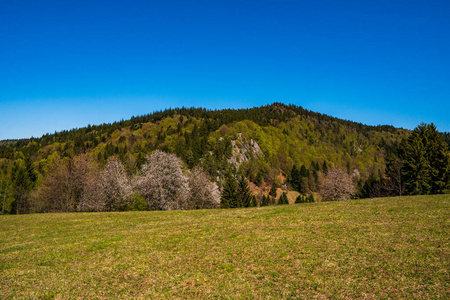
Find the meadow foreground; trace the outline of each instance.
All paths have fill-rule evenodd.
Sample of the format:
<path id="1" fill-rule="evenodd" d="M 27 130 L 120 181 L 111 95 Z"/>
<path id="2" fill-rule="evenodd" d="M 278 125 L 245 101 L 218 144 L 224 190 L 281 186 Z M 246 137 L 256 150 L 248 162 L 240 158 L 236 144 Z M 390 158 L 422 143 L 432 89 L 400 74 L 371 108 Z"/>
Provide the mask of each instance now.
<path id="1" fill-rule="evenodd" d="M 349 201 L 275 206 L 256 208 L 220 210 L 42 214 L 0 216 L 0 298 L 212 298 L 450 298 L 450 248 L 449 243 L 450 195 L 440 195 L 356 200 Z"/>

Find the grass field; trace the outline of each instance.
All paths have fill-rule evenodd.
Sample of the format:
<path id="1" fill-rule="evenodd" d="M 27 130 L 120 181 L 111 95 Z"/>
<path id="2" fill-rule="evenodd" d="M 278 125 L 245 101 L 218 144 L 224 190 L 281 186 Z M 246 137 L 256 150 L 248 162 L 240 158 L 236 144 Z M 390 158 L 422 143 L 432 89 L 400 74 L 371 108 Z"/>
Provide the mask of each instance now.
<path id="1" fill-rule="evenodd" d="M 54 298 L 58 299 L 91 298 L 274 298 L 338 298 L 450 298 L 450 195 L 441 195 L 361 200 L 327 203 L 300 204 L 249 209 L 155 212 L 42 214 L 15 216 L 0 216 L 0 298 Z"/>

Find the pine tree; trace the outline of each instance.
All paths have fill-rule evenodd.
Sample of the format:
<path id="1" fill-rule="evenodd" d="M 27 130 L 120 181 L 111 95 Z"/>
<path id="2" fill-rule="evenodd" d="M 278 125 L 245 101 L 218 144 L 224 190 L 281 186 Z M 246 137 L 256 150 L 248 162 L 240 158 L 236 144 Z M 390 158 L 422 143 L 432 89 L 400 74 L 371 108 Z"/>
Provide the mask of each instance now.
<path id="1" fill-rule="evenodd" d="M 238 184 L 234 176 L 231 172 L 232 171 L 228 171 L 226 177 L 222 193 L 220 206 L 223 208 L 234 208 L 238 207 Z"/>
<path id="2" fill-rule="evenodd" d="M 238 192 L 237 190 L 238 198 L 238 207 L 251 207 L 252 197 L 252 195 L 249 187 L 248 182 L 244 176 L 240 176 L 239 178 L 238 185 Z"/>

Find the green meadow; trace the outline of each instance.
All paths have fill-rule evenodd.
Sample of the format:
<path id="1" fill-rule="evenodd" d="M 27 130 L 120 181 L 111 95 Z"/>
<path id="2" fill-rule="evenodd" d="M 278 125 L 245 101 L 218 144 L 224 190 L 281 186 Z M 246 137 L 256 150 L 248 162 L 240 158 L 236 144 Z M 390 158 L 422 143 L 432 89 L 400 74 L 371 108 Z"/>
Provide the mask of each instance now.
<path id="1" fill-rule="evenodd" d="M 222 210 L 41 214 L 0 216 L 0 299 L 22 298 L 31 299 L 115 298 L 168 299 L 180 298 L 285 299 L 423 298 L 450 299 L 450 195 L 439 195 L 373 199 Z"/>

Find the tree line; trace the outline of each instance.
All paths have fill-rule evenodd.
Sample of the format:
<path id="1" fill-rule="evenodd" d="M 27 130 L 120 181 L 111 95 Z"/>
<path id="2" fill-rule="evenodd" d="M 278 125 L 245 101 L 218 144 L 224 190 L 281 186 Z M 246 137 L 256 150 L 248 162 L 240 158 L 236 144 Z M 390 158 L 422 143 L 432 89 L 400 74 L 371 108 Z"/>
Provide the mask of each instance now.
<path id="1" fill-rule="evenodd" d="M 189 171 L 183 167 L 182 161 L 174 155 L 157 150 L 147 157 L 139 172 L 129 176 L 120 160 L 111 157 L 103 168 L 95 160 L 86 155 L 79 156 L 75 159 L 62 159 L 56 154 L 53 161 L 48 167 L 46 174 L 39 186 L 33 190 L 37 176 L 27 159 L 14 165 L 11 194 L 12 201 L 6 209 L 12 213 L 49 212 L 67 212 L 151 210 L 200 209 L 219 207 L 220 199 L 220 192 L 216 183 L 211 181 L 208 174 L 199 168 L 195 168 Z M 2 203 L 2 209 L 5 210 L 6 203 Z"/>

